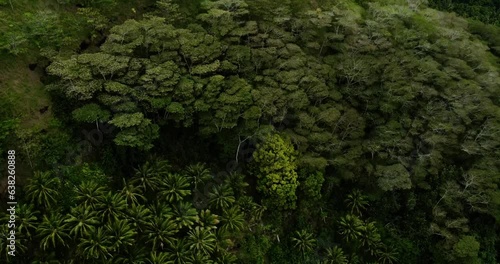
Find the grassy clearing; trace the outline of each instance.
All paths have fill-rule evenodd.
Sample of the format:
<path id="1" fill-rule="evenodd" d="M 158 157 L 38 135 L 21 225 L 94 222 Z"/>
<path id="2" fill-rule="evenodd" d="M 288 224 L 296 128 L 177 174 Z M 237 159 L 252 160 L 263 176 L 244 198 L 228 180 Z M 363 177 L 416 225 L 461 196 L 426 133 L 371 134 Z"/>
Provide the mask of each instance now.
<path id="1" fill-rule="evenodd" d="M 28 65 L 30 61 L 29 59 L 16 57 L 16 59 L 8 60 L 4 58 L 0 61 L 4 67 L 0 68 L 0 99 L 9 109 L 3 109 L 5 114 L 12 117 L 21 119 L 20 126 L 26 128 L 34 126 L 44 128 L 52 116 L 50 112 L 50 99 L 42 84 L 38 73 L 29 69 Z M 40 112 L 40 109 L 49 106 L 49 109 L 43 113 Z"/>

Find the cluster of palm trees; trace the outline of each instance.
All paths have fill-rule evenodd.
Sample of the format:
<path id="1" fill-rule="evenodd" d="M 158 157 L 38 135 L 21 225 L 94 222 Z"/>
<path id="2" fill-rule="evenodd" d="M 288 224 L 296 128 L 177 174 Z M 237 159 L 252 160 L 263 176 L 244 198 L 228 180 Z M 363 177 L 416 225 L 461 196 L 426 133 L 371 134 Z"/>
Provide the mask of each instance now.
<path id="1" fill-rule="evenodd" d="M 367 263 L 371 263 L 390 264 L 395 263 L 397 259 L 394 252 L 389 249 L 383 244 L 375 222 L 371 221 L 364 221 L 360 218 L 368 205 L 367 199 L 360 191 L 355 189 L 348 195 L 344 202 L 349 212 L 344 216 L 340 217 L 337 223 L 337 230 L 342 239 L 339 244 L 326 249 L 323 255 L 321 263 L 328 264 Z M 317 242 L 312 232 L 305 230 L 297 230 L 291 237 L 292 246 L 297 250 L 301 252 L 303 256 L 316 250 Z"/>
<path id="2" fill-rule="evenodd" d="M 20 257 L 14 258 L 23 263 L 193 263 L 232 263 L 236 261 L 234 250 L 234 242 L 248 227 L 249 220 L 262 215 L 262 207 L 252 201 L 251 197 L 243 195 L 244 191 L 238 190 L 239 195 L 235 195 L 229 179 L 208 188 L 207 203 L 209 207 L 197 209 L 192 202 L 192 195 L 201 188 L 212 178 L 210 171 L 202 164 L 192 165 L 181 171 L 173 172 L 166 161 L 157 160 L 151 162 L 147 162 L 138 168 L 131 179 L 125 180 L 120 188 L 114 190 L 107 186 L 102 186 L 92 181 L 84 181 L 74 187 L 72 206 L 65 208 L 61 204 L 61 189 L 67 187 L 60 178 L 52 176 L 50 172 L 37 172 L 25 188 L 27 201 L 20 203 L 17 212 L 18 249 Z M 7 230 L 3 224 L 0 231 L 0 247 L 1 259 L 8 258 L 5 249 Z M 230 175 L 233 180 L 242 176 Z"/>
<path id="3" fill-rule="evenodd" d="M 138 167 L 130 179 L 123 179 L 120 187 L 103 186 L 92 180 L 85 180 L 73 186 L 63 179 L 48 172 L 37 172 L 24 189 L 27 200 L 20 202 L 17 209 L 17 250 L 19 254 L 15 259 L 19 263 L 119 263 L 160 263 L 164 264 L 217 263 L 237 263 L 238 242 L 243 241 L 246 234 L 254 233 L 264 226 L 262 219 L 266 208 L 255 202 L 246 192 L 248 185 L 241 173 L 230 173 L 225 179 L 215 181 L 209 169 L 203 164 L 198 163 L 181 170 L 174 170 L 163 160 L 155 159 Z M 346 214 L 336 221 L 335 229 L 340 239 L 338 243 L 328 248 L 319 247 L 317 240 L 311 230 L 298 230 L 290 234 L 291 249 L 304 259 L 312 253 L 318 255 L 321 263 L 389 263 L 396 262 L 395 255 L 382 242 L 375 222 L 362 219 L 369 202 L 359 190 L 354 190 L 345 198 Z M 0 263 L 9 258 L 6 251 L 7 224 L 0 227 Z M 194 197 L 197 192 L 203 192 L 206 206 L 201 208 Z M 3 223 L 9 215 L 0 216 Z"/>

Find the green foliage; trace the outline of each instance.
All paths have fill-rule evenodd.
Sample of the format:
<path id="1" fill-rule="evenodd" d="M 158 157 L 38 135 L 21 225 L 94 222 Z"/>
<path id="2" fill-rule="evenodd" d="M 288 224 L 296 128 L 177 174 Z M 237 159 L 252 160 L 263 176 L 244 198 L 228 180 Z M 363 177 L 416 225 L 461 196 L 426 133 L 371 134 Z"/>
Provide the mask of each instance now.
<path id="1" fill-rule="evenodd" d="M 105 260 L 111 258 L 111 254 L 109 253 L 110 243 L 109 239 L 107 235 L 108 235 L 103 227 L 99 227 L 94 230 L 90 235 L 90 236 L 82 238 L 80 243 L 78 245 L 78 250 L 85 260 Z"/>
<path id="2" fill-rule="evenodd" d="M 250 235 L 245 238 L 242 242 L 242 249 L 239 258 L 245 263 L 265 263 L 265 257 L 267 253 L 270 249 L 272 244 L 269 238 L 265 236 L 261 235 Z M 272 254 L 273 257 L 276 254 Z"/>
<path id="3" fill-rule="evenodd" d="M 232 207 L 225 211 L 224 212 L 221 217 L 222 226 L 222 230 L 225 231 L 235 232 L 236 233 L 242 231 L 243 228 L 245 224 L 245 221 L 244 216 L 238 207 Z"/>
<path id="4" fill-rule="evenodd" d="M 18 125 L 19 124 L 19 120 L 15 119 L 11 119 L 7 120 L 4 120 L 0 122 L 0 149 L 4 150 L 5 149 L 7 144 L 7 140 L 12 134 L 12 133 Z"/>
<path id="5" fill-rule="evenodd" d="M 480 246 L 480 244 L 476 241 L 474 237 L 470 236 L 463 236 L 454 246 L 454 251 L 456 255 L 459 259 L 467 259 L 469 264 L 470 263 L 477 263 L 478 261 L 477 256 L 478 258 L 478 253 Z"/>
<path id="6" fill-rule="evenodd" d="M 368 204 L 367 197 L 362 194 L 360 190 L 355 189 L 349 194 L 348 194 L 346 199 L 345 200 L 346 206 L 347 204 L 348 209 L 350 209 L 350 213 L 352 214 L 356 213 L 356 214 L 361 216 L 363 211 L 367 208 Z"/>
<path id="7" fill-rule="evenodd" d="M 410 175 L 404 166 L 400 164 L 396 164 L 389 166 L 378 166 L 376 170 L 376 175 L 379 177 L 377 181 L 380 188 L 385 191 L 390 191 L 400 189 L 410 189 L 411 187 Z"/>
<path id="8" fill-rule="evenodd" d="M 348 261 L 344 253 L 343 249 L 337 246 L 333 246 L 332 248 L 328 248 L 326 252 L 326 258 L 325 263 L 330 264 L 346 264 L 349 262 Z"/>
<path id="9" fill-rule="evenodd" d="M 306 178 L 300 185 L 306 195 L 308 199 L 315 200 L 320 200 L 321 198 L 321 192 L 322 186 L 324 182 L 324 177 L 323 173 L 318 171 L 312 174 L 306 176 Z"/>
<path id="10" fill-rule="evenodd" d="M 80 19 L 73 14 L 69 13 L 56 12 L 48 9 L 29 11 L 22 14 L 17 21 L 13 20 L 9 20 L 9 27 L 4 31 L 2 31 L 2 35 L 0 43 L 0 49 L 15 55 L 28 53 L 42 48 L 49 47 L 54 49 L 67 48 L 74 48 L 78 42 L 79 34 L 77 30 L 82 23 Z"/>
<path id="11" fill-rule="evenodd" d="M 482 21 L 486 23 L 500 25 L 500 21 L 499 17 L 500 13 L 500 5 L 494 1 L 490 0 L 471 1 L 467 0 L 430 0 L 430 6 L 441 10 L 451 12 L 455 12 L 460 15 Z"/>
<path id="12" fill-rule="evenodd" d="M 195 252 L 204 254 L 208 254 L 212 252 L 215 248 L 215 242 L 216 238 L 212 231 L 206 228 L 200 227 L 196 227 L 188 233 L 188 238 L 187 242 L 189 246 L 189 248 Z"/>
<path id="13" fill-rule="evenodd" d="M 162 247 L 161 245 L 169 245 L 171 246 L 175 244 L 176 240 L 174 236 L 179 230 L 177 225 L 170 215 L 163 215 L 161 216 L 155 216 L 146 224 L 145 232 L 148 238 L 148 243 L 151 244 L 152 248 L 155 249 Z"/>
<path id="14" fill-rule="evenodd" d="M 359 239 L 360 238 L 363 225 L 362 221 L 357 217 L 349 214 L 339 220 L 339 232 L 347 242 L 351 241 L 355 241 Z"/>
<path id="15" fill-rule="evenodd" d="M 73 113 L 73 118 L 76 120 L 80 122 L 92 123 L 93 122 L 105 122 L 109 120 L 110 116 L 110 115 L 109 111 L 104 110 L 99 107 L 99 105 L 95 104 L 89 104 L 74 110 Z"/>
<path id="16" fill-rule="evenodd" d="M 294 236 L 292 236 L 292 241 L 294 245 L 294 247 L 304 254 L 304 253 L 313 251 L 314 248 L 316 244 L 316 240 L 314 239 L 312 234 L 305 230 L 301 230 L 295 232 Z"/>
<path id="17" fill-rule="evenodd" d="M 55 248 L 62 246 L 63 247 L 67 246 L 70 238 L 64 225 L 64 220 L 62 215 L 58 213 L 53 213 L 48 216 L 44 215 L 43 219 L 40 225 L 37 229 L 40 239 L 40 244 L 41 248 L 45 250 L 50 247 Z"/>
<path id="18" fill-rule="evenodd" d="M 5 152 L 7 149 L 11 141 L 9 139 L 13 138 L 14 133 L 13 133 L 18 125 L 19 121 L 20 120 L 12 119 L 6 119 L 8 120 L 0 121 L 0 151 L 1 151 Z M 0 162 L 4 162 L 5 158 L 6 157 L 0 157 Z"/>
<path id="19" fill-rule="evenodd" d="M 18 234 L 17 243 L 22 263 L 410 263 L 496 263 L 500 212 L 499 91 L 497 5 L 490 1 L 430 1 L 442 8 L 488 22 L 491 26 L 426 7 L 426 1 L 321 1 L 228 1 L 41 1 L 28 5 L 23 0 L 0 3 L 0 47 L 7 70 L 15 60 L 36 70 L 16 75 L 14 70 L 0 71 L 0 82 L 7 87 L 1 97 L 0 148 L 16 148 L 16 169 L 19 179 Z M 29 120 L 17 114 L 12 91 L 17 87 L 17 75 L 30 81 L 29 90 L 46 85 L 52 96 L 51 110 L 25 107 Z M 79 123 L 95 124 L 103 141 L 78 153 L 75 161 L 69 153 L 81 135 L 63 131 L 82 131 L 67 115 Z M 5 226 L 0 229 L 0 262 L 7 263 L 5 247 L 7 234 Z M 152 157 L 168 157 L 172 163 Z M 43 125 L 48 115 L 52 123 Z M 208 167 L 219 172 L 214 177 Z"/>
<path id="20" fill-rule="evenodd" d="M 162 187 L 160 187 L 159 197 L 166 200 L 170 203 L 183 200 L 184 197 L 191 194 L 190 187 L 189 183 L 186 177 L 176 174 L 169 174 L 162 182 Z"/>
<path id="21" fill-rule="evenodd" d="M 295 208 L 296 195 L 295 193 L 298 186 L 296 167 L 296 152 L 291 142 L 283 138 L 278 134 L 268 134 L 265 138 L 263 143 L 259 145 L 253 155 L 256 166 L 256 175 L 259 179 L 259 184 L 258 189 L 263 193 L 266 206 L 271 207 L 275 207 L 279 209 L 291 209 Z"/>
<path id="22" fill-rule="evenodd" d="M 59 178 L 55 177 L 49 172 L 41 172 L 37 171 L 26 187 L 27 197 L 30 201 L 39 206 L 42 206 L 42 208 L 47 209 L 54 205 L 59 198 L 59 191 L 58 191 L 61 186 L 61 182 Z"/>
<path id="23" fill-rule="evenodd" d="M 79 237 L 87 236 L 91 234 L 95 229 L 95 225 L 99 224 L 100 222 L 97 216 L 97 213 L 88 207 L 82 206 L 78 207 L 72 208 L 71 213 L 67 215 L 65 221 L 69 230 L 69 234 Z"/>
<path id="24" fill-rule="evenodd" d="M 228 209 L 235 201 L 234 193 L 232 189 L 229 185 L 225 184 L 221 184 L 223 185 L 214 185 L 208 195 L 208 202 L 211 207 L 215 209 L 219 209 L 224 210 Z"/>
<path id="25" fill-rule="evenodd" d="M 274 243 L 270 249 L 268 254 L 270 259 L 273 263 L 289 263 L 292 261 L 292 257 L 290 256 L 291 250 L 288 249 L 288 245 L 286 245 L 279 243 Z"/>

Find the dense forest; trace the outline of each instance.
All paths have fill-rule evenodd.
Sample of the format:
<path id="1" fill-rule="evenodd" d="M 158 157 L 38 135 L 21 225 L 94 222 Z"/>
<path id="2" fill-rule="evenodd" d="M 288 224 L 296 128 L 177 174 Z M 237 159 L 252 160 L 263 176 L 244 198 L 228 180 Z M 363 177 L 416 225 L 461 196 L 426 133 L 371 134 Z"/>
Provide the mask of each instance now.
<path id="1" fill-rule="evenodd" d="M 452 11 L 457 13 L 463 16 L 473 18 L 482 21 L 486 23 L 493 24 L 500 26 L 500 1 L 496 0 L 432 0 L 430 6 L 441 10 Z"/>
<path id="2" fill-rule="evenodd" d="M 127 264 L 262 263 L 380 263 L 414 263 L 495 264 L 500 262 L 500 31 L 500 1 L 432 0 L 189 0 L 0 0 L 0 163 L 2 168 L 0 186 L 0 263 L 64 264 L 121 263 Z M 14 189 L 17 205 L 10 205 Z"/>

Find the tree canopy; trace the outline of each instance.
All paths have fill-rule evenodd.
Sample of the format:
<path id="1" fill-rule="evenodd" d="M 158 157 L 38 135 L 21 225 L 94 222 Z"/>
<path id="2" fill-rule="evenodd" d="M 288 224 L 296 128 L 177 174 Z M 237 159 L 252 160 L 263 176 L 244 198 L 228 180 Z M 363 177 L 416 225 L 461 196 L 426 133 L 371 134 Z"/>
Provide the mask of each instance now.
<path id="1" fill-rule="evenodd" d="M 6 87 L 0 94 L 0 148 L 16 152 L 0 158 L 4 165 L 14 158 L 17 172 L 16 256 L 9 255 L 9 225 L 0 225 L 0 263 L 478 263 L 498 263 L 500 207 L 500 33 L 497 3 L 490 1 L 324 0 L 320 1 L 220 0 L 186 1 L 40 1 L 46 4 L 33 6 L 25 1 L 0 1 L 0 60 L 10 69 L 0 70 L 0 83 Z M 35 110 L 22 94 L 42 91 L 47 98 L 30 98 L 46 105 Z M 5 169 L 0 182 L 0 196 L 7 197 L 3 185 L 12 182 Z M 11 217 L 2 210 L 0 220 L 7 223 Z"/>

